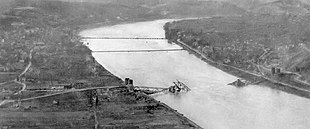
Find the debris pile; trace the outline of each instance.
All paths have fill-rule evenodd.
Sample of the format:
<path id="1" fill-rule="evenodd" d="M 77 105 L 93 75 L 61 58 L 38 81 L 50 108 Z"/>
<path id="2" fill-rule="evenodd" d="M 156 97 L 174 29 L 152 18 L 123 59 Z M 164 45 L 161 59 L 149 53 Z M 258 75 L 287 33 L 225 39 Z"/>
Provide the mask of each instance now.
<path id="1" fill-rule="evenodd" d="M 183 83 L 177 80 L 176 82 L 172 82 L 175 84 L 173 86 L 169 87 L 169 92 L 173 93 L 186 92 L 190 91 L 190 88 Z"/>
<path id="2" fill-rule="evenodd" d="M 237 79 L 237 80 L 233 82 L 228 84 L 229 85 L 233 85 L 237 87 L 243 87 L 248 85 L 250 83 L 245 80 L 239 79 Z"/>

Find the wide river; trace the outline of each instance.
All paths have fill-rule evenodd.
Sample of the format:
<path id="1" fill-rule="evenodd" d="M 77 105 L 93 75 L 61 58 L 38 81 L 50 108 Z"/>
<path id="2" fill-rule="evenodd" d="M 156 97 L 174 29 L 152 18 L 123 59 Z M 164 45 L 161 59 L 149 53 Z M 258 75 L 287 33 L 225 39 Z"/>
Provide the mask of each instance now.
<path id="1" fill-rule="evenodd" d="M 170 87 L 176 79 L 188 85 L 192 90 L 187 93 L 175 95 L 171 94 L 165 94 L 153 96 L 158 100 L 163 102 L 175 109 L 204 128 L 209 129 L 310 129 L 310 100 L 276 90 L 263 86 L 251 85 L 240 89 L 226 84 L 236 80 L 237 78 L 218 69 L 202 61 L 186 51 L 175 51 L 173 52 L 138 52 L 126 53 L 122 52 L 110 53 L 93 53 L 93 55 L 98 62 L 115 75 L 121 78 L 129 77 L 134 79 L 135 85 L 144 85 L 158 87 Z M 158 20 L 156 21 L 142 22 L 103 27 L 94 29 L 86 30 L 80 33 L 82 36 L 103 37 L 164 37 L 163 25 L 171 20 Z M 165 40 L 151 40 L 97 39 L 87 40 L 90 50 L 130 50 L 153 49 L 161 49 L 180 48 L 180 46 L 174 44 L 170 44 Z"/>

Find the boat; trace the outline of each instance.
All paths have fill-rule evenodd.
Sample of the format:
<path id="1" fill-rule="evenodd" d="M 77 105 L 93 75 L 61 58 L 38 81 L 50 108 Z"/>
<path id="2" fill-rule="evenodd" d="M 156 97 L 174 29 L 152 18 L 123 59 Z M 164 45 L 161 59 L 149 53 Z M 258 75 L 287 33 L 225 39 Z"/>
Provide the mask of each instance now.
<path id="1" fill-rule="evenodd" d="M 177 80 L 178 81 L 174 82 L 173 81 L 174 85 L 169 87 L 169 92 L 174 93 L 186 92 L 190 91 L 190 88 L 186 85 L 183 83 Z"/>

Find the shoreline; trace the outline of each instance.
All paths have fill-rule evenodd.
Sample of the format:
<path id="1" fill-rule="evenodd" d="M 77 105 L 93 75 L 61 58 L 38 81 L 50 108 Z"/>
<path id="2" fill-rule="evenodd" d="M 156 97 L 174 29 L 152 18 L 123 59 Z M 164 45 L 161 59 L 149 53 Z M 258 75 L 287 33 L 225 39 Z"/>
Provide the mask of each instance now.
<path id="1" fill-rule="evenodd" d="M 187 122 L 189 124 L 193 127 L 199 129 L 204 129 L 201 127 L 193 121 L 188 118 L 176 110 L 164 103 L 159 101 L 152 97 L 144 94 L 142 94 L 143 96 L 150 99 L 156 103 L 160 104 L 161 105 L 172 112 L 173 113 L 181 119 L 183 119 L 185 123 Z M 136 94 L 140 94 L 142 93 L 138 93 Z"/>
<path id="2" fill-rule="evenodd" d="M 111 86 L 109 87 L 99 87 L 84 89 L 78 89 L 70 91 L 26 99 L 20 100 L 20 106 L 23 108 L 15 109 L 14 106 L 18 101 L 4 101 L 0 104 L 1 108 L 0 112 L 5 114 L 6 118 L 9 118 L 14 121 L 9 123 L 4 122 L 3 126 L 21 126 L 16 121 L 21 118 L 16 114 L 23 112 L 23 115 L 28 116 L 33 119 L 36 118 L 45 118 L 41 121 L 50 121 L 49 118 L 55 118 L 55 115 L 45 114 L 46 111 L 55 113 L 68 112 L 64 118 L 60 118 L 59 122 L 63 120 L 67 122 L 71 122 L 75 120 L 71 120 L 72 113 L 94 112 L 100 114 L 97 118 L 92 117 L 89 121 L 95 121 L 97 127 L 126 127 L 130 126 L 134 127 L 167 128 L 177 127 L 181 129 L 203 129 L 195 123 L 167 105 L 145 94 L 133 92 L 121 92 L 123 91 L 127 91 L 127 87 L 121 87 Z M 93 104 L 94 106 L 87 105 L 87 93 L 91 92 L 95 92 L 99 94 L 98 98 L 104 99 L 99 102 L 99 104 Z M 94 124 L 87 124 L 85 125 L 73 125 L 70 127 L 79 128 L 87 126 L 92 126 Z M 45 127 L 44 122 L 37 125 L 37 127 Z M 41 103 L 32 107 L 27 107 L 27 105 L 33 105 L 33 103 Z M 34 127 L 27 123 L 22 127 Z M 51 103 L 51 101 L 55 101 L 56 99 L 60 104 Z M 85 121 L 85 118 L 76 118 L 80 121 Z M 64 99 L 69 97 L 74 99 L 65 100 Z M 101 122 L 107 119 L 110 120 L 107 122 Z M 120 124 L 120 120 L 126 122 Z M 49 127 L 53 127 L 56 125 L 49 125 Z M 6 119 L 2 119 L 3 121 L 7 121 Z M 107 93 L 110 95 L 103 95 Z M 58 122 L 61 124 L 66 124 L 64 123 Z M 80 103 L 77 106 L 76 103 Z M 45 115 L 49 117 L 47 119 Z M 30 123 L 35 121 L 29 121 Z M 86 117 L 85 115 L 80 116 Z"/>
<path id="3" fill-rule="evenodd" d="M 102 22 L 93 24 L 84 25 L 80 26 L 78 33 L 79 31 L 78 36 L 81 37 L 80 33 L 83 31 L 93 29 L 102 27 L 118 25 L 125 24 L 133 23 L 138 22 L 142 22 L 156 20 L 160 20 L 162 19 L 158 19 L 154 18 L 156 19 L 144 19 L 140 21 L 139 20 L 135 21 L 136 20 L 131 21 L 127 21 L 116 23 L 118 22 L 112 23 L 106 23 Z M 191 126 L 191 128 L 204 129 L 201 127 L 193 121 L 188 118 L 176 110 L 164 103 L 159 101 L 152 97 L 144 94 L 142 94 L 145 97 L 150 99 L 156 103 L 160 104 L 161 105 L 170 111 L 178 117 L 183 120 L 184 123 L 188 123 L 189 126 Z M 96 59 L 95 62 L 108 72 L 113 76 L 119 79 L 123 82 L 125 81 L 121 78 L 113 74 L 108 70 L 103 67 Z M 89 50 L 91 49 L 87 46 L 87 47 Z M 141 95 L 141 93 L 137 93 L 135 94 L 139 94 Z M 94 58 L 92 55 L 91 56 Z"/>
<path id="4" fill-rule="evenodd" d="M 168 19 L 170 18 L 166 18 L 162 17 L 164 18 L 158 18 L 142 19 L 144 18 L 135 19 L 120 21 L 105 22 L 89 23 L 91 24 L 80 25 L 78 31 L 78 35 L 81 36 L 79 35 L 82 31 L 89 30 L 102 27 L 111 26 L 118 25 L 127 24 L 141 22 L 151 21 L 156 20 Z"/>
<path id="5" fill-rule="evenodd" d="M 206 57 L 205 56 L 205 55 L 181 41 L 177 40 L 177 41 L 169 39 L 167 40 L 178 45 L 187 50 L 190 54 L 194 54 L 197 58 L 199 58 L 203 61 L 210 65 L 215 67 L 225 72 L 234 76 L 242 78 L 249 81 L 254 82 L 253 85 L 264 84 L 262 85 L 270 88 L 279 90 L 291 94 L 310 99 L 310 91 L 306 90 L 307 89 L 301 90 L 303 89 L 285 83 L 274 80 L 260 76 L 253 73 L 251 73 L 247 71 L 241 70 L 232 66 L 227 65 L 218 63 L 213 61 Z"/>

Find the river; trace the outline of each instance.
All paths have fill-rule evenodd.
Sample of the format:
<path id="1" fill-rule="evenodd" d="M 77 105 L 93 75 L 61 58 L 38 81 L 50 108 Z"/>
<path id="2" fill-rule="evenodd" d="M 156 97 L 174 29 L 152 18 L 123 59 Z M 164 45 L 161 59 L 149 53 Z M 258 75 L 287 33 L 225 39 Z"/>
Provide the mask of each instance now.
<path id="1" fill-rule="evenodd" d="M 240 89 L 226 84 L 236 80 L 237 78 L 203 62 L 198 58 L 186 51 L 175 51 L 173 52 L 123 53 L 93 53 L 93 55 L 98 62 L 115 75 L 123 79 L 127 77 L 133 78 L 135 85 L 145 85 L 155 87 L 170 87 L 176 79 L 186 84 L 192 89 L 190 92 L 178 95 L 166 94 L 154 96 L 157 100 L 165 103 L 178 111 L 204 128 L 209 129 L 310 129 L 310 100 L 308 99 L 289 94 L 263 86 L 255 85 L 251 85 Z M 155 20 L 157 21 L 141 22 L 109 26 L 86 30 L 80 33 L 83 36 L 92 37 L 164 37 L 163 25 L 172 20 Z M 89 47 L 92 50 L 122 50 L 161 49 L 180 48 L 178 45 L 170 44 L 165 40 L 151 40 L 97 39 L 88 39 Z"/>

